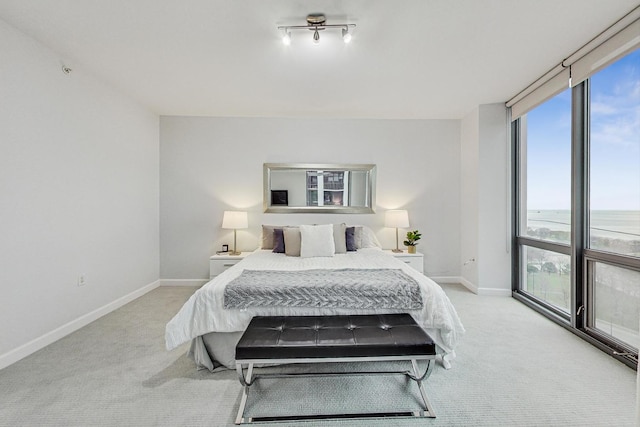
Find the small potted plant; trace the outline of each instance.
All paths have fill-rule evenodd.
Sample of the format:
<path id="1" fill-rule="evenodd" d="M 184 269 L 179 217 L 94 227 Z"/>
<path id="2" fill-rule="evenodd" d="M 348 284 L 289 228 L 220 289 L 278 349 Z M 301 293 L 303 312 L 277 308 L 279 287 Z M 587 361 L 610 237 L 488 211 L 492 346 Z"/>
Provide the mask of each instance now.
<path id="1" fill-rule="evenodd" d="M 413 230 L 415 231 L 408 231 L 406 235 L 406 240 L 404 241 L 404 245 L 408 247 L 408 253 L 412 253 L 412 254 L 416 253 L 416 249 L 417 241 L 421 239 L 421 233 L 417 230 Z"/>

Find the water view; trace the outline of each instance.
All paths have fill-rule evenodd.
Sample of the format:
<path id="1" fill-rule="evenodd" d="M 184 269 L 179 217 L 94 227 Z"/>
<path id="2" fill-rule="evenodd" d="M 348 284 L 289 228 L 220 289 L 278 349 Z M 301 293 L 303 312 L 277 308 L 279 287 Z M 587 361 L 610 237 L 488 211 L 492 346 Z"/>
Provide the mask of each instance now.
<path id="1" fill-rule="evenodd" d="M 626 255 L 640 256 L 640 210 L 591 210 L 590 215 L 590 248 Z M 570 244 L 571 214 L 569 210 L 528 210 L 525 223 L 527 224 L 526 235 L 536 238 Z"/>

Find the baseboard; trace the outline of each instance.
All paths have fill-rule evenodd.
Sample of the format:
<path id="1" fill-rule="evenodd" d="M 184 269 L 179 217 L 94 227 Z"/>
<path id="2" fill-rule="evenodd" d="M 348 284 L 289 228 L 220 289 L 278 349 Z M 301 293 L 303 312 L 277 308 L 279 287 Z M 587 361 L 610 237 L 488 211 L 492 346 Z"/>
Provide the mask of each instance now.
<path id="1" fill-rule="evenodd" d="M 468 289 L 475 294 L 479 295 L 479 290 L 478 286 L 463 277 L 460 277 L 460 283 Z"/>
<path id="2" fill-rule="evenodd" d="M 479 287 L 471 282 L 465 278 L 460 276 L 445 276 L 441 277 L 431 277 L 431 279 L 438 283 L 446 284 L 447 283 L 458 283 L 463 285 L 469 290 L 475 294 L 485 296 L 506 296 L 510 297 L 512 295 L 512 291 L 510 289 L 492 288 L 485 288 Z"/>
<path id="3" fill-rule="evenodd" d="M 123 306 L 156 288 L 160 285 L 160 279 L 149 284 L 95 310 L 65 324 L 23 345 L 0 356 L 0 370 L 30 355 L 52 343 L 72 333 L 105 315 Z"/>
<path id="4" fill-rule="evenodd" d="M 200 287 L 210 281 L 209 280 L 203 279 L 160 279 L 160 286 L 164 287 L 167 286 L 193 287 Z"/>
<path id="5" fill-rule="evenodd" d="M 513 294 L 510 289 L 493 288 L 485 288 L 476 286 L 476 285 L 464 278 L 460 277 L 460 283 L 464 285 L 468 289 L 475 294 L 481 296 L 492 296 L 509 297 Z"/>
<path id="6" fill-rule="evenodd" d="M 442 284 L 452 283 L 459 284 L 461 279 L 460 277 L 456 276 L 437 276 L 433 277 L 431 276 L 427 276 L 437 283 L 444 283 Z"/>
<path id="7" fill-rule="evenodd" d="M 472 283 L 466 279 L 460 276 L 442 276 L 434 277 L 428 276 L 437 283 L 442 284 L 461 284 L 475 294 L 478 294 L 478 288 Z"/>
<path id="8" fill-rule="evenodd" d="M 511 297 L 512 293 L 511 289 L 491 288 L 478 288 L 478 290 L 477 294 L 483 296 L 492 296 L 507 297 Z"/>

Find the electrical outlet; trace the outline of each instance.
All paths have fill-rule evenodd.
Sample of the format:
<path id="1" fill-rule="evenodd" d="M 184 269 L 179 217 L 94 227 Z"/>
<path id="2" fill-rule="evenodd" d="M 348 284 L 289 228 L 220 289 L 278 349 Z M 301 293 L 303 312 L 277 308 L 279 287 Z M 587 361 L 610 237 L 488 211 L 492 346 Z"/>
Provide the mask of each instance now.
<path id="1" fill-rule="evenodd" d="M 86 276 L 83 274 L 78 276 L 77 286 L 82 286 L 86 285 Z"/>

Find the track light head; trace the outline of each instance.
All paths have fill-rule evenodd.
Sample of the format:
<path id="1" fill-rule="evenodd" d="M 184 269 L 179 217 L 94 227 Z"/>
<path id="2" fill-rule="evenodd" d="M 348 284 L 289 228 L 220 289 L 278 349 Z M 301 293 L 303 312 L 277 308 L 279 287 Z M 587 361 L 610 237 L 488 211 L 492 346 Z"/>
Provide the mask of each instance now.
<path id="1" fill-rule="evenodd" d="M 342 29 L 342 36 L 344 43 L 348 43 L 347 44 L 351 42 L 352 37 L 348 30 L 348 27 L 346 27 Z"/>
<path id="2" fill-rule="evenodd" d="M 284 30 L 284 33 L 282 39 L 283 44 L 287 46 L 291 44 L 291 35 L 290 31 Z"/>

